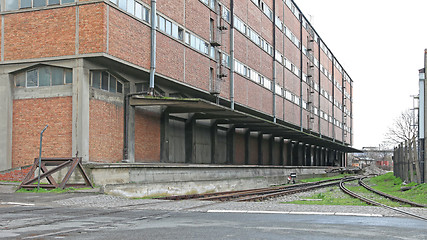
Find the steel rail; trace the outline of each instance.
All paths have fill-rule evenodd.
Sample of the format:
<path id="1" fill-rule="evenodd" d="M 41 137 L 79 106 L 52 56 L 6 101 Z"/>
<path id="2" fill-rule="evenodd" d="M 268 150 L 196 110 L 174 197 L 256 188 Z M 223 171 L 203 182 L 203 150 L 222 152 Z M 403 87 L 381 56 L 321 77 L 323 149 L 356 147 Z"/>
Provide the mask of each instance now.
<path id="1" fill-rule="evenodd" d="M 200 194 L 182 195 L 161 197 L 155 199 L 168 200 L 183 200 L 187 199 L 210 200 L 218 200 L 223 201 L 229 199 L 233 199 L 245 196 L 265 194 L 274 193 L 282 191 L 288 191 L 291 189 L 301 189 L 305 187 L 316 186 L 320 184 L 339 181 L 342 179 L 339 178 L 335 179 L 331 179 L 314 182 L 308 183 L 303 183 L 291 185 L 282 186 L 266 188 L 250 189 L 245 190 L 231 191 L 210 193 Z M 339 183 L 339 182 L 332 184 L 335 185 Z"/>
<path id="2" fill-rule="evenodd" d="M 353 192 L 348 189 L 344 186 L 344 179 L 342 179 L 339 184 L 341 190 L 345 193 L 355 198 L 359 199 L 364 202 L 371 205 L 383 207 L 391 210 L 396 211 L 403 214 L 417 218 L 422 220 L 427 221 L 427 218 L 422 216 L 417 215 L 406 211 L 383 204 L 364 197 Z"/>
<path id="3" fill-rule="evenodd" d="M 427 207 L 426 205 L 421 204 L 410 201 L 406 199 L 399 198 L 391 195 L 374 189 L 369 186 L 364 182 L 363 181 L 364 178 L 360 178 L 358 183 L 366 189 L 377 194 L 389 199 L 393 201 L 399 202 L 403 203 L 408 204 L 414 207 L 419 207 L 423 208 Z"/>

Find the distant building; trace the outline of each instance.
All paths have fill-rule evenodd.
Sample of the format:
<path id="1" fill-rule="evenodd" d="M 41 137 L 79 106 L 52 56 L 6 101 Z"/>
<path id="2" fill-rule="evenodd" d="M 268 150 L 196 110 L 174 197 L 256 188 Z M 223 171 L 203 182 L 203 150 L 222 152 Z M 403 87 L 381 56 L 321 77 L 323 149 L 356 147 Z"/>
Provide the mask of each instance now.
<path id="1" fill-rule="evenodd" d="M 353 124 L 353 81 L 338 60 L 292 0 L 266 1 L 243 0 L 239 1 L 193 0 L 159 1 L 142 0 L 27 0 L 1 0 L 0 119 L 0 170 L 30 164 L 38 154 L 39 134 L 45 125 L 49 125 L 43 140 L 43 157 L 81 156 L 85 162 L 127 162 L 262 165 L 315 165 L 346 166 L 346 152 L 358 151 L 352 148 Z"/>

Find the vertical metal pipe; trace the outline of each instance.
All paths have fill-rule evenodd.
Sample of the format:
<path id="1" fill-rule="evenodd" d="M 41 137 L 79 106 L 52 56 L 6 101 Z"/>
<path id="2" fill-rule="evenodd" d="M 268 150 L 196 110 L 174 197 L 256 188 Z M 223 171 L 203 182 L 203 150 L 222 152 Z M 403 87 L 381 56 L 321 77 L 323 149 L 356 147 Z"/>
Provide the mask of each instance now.
<path id="1" fill-rule="evenodd" d="M 41 166 L 41 162 L 42 146 L 42 140 L 44 131 L 47 129 L 48 125 L 47 124 L 41 132 L 40 135 L 40 146 L 39 151 L 38 168 L 38 180 L 37 191 L 39 191 L 40 185 Z"/>
<path id="2" fill-rule="evenodd" d="M 233 111 L 235 107 L 234 94 L 234 0 L 231 0 L 230 7 L 231 17 L 230 36 L 230 56 L 231 60 L 230 69 L 230 101 L 231 105 L 230 107 Z"/>
<path id="3" fill-rule="evenodd" d="M 149 93 L 154 96 L 154 91 L 155 81 L 154 83 L 155 78 L 156 62 L 156 22 L 157 24 L 156 17 L 157 13 L 156 8 L 156 0 L 151 0 L 151 61 L 150 74 Z"/>
<path id="4" fill-rule="evenodd" d="M 275 123 L 277 122 L 276 115 L 276 83 L 277 79 L 276 66 L 276 7 L 275 0 L 273 0 L 273 44 L 273 122 Z"/>

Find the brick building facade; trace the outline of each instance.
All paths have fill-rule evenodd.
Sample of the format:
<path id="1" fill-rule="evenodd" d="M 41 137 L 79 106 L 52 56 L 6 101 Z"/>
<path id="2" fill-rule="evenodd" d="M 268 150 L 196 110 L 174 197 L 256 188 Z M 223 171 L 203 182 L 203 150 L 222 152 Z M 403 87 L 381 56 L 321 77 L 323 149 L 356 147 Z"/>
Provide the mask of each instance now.
<path id="1" fill-rule="evenodd" d="M 39 134 L 45 125 L 49 125 L 43 140 L 43 157 L 60 157 L 81 156 L 84 161 L 103 162 L 141 162 L 288 165 L 345 165 L 345 153 L 352 150 L 352 80 L 292 0 L 178 0 L 174 1 L 160 0 L 0 0 L 1 7 L 0 116 L 0 170 L 31 164 L 38 154 Z M 193 107 L 173 101 L 201 98 L 203 104 Z M 154 77 L 154 88 L 150 88 L 150 72 Z M 158 103 L 150 102 L 152 91 Z M 155 61 L 150 60 L 154 49 Z M 156 21 L 151 21 L 154 10 Z"/>

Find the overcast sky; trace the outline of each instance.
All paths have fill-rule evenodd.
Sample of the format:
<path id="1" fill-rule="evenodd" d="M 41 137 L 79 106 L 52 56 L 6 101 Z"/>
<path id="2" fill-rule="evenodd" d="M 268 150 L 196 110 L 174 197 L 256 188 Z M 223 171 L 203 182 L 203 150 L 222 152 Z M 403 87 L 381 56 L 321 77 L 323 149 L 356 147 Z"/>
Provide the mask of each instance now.
<path id="1" fill-rule="evenodd" d="M 353 80 L 354 99 L 353 103 L 354 125 L 354 147 L 361 148 L 367 146 L 378 146 L 384 139 L 384 135 L 395 119 L 405 110 L 413 107 L 412 95 L 418 95 L 418 70 L 424 67 L 424 51 L 427 47 L 427 0 L 360 0 L 356 1 L 346 0 L 294 0 L 307 18 L 311 18 L 312 25 Z"/>

